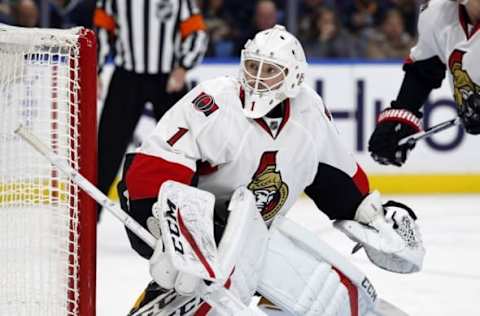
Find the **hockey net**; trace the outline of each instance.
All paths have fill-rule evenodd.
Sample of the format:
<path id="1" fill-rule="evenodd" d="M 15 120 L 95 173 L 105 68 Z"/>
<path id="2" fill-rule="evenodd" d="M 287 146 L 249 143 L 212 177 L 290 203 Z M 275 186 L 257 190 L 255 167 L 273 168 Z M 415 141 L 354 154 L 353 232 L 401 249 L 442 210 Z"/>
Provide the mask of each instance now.
<path id="1" fill-rule="evenodd" d="M 23 125 L 91 181 L 95 181 L 96 167 L 96 50 L 94 32 L 79 28 L 69 30 L 27 29 L 0 25 L 0 315 L 95 315 L 95 232 L 96 225 L 95 204 L 73 183 L 17 136 L 12 133 L 19 124 Z"/>

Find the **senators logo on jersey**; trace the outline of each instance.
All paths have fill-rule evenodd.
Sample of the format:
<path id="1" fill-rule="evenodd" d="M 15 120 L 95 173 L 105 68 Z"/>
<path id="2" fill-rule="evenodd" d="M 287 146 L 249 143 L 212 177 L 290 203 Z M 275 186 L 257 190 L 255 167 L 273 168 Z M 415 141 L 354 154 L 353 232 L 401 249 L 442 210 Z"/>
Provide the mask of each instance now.
<path id="1" fill-rule="evenodd" d="M 202 92 L 192 101 L 193 105 L 196 110 L 201 112 L 206 116 L 208 116 L 214 112 L 218 109 L 218 105 L 215 102 L 214 98 L 206 93 Z"/>
<path id="2" fill-rule="evenodd" d="M 282 177 L 280 172 L 276 170 L 276 157 L 277 151 L 270 152 L 264 152 L 261 158 L 258 168 L 247 187 L 250 190 L 254 193 L 256 200 L 256 205 L 265 221 L 271 220 L 278 212 L 282 207 L 287 199 L 289 191 L 287 184 L 282 181 Z"/>
<path id="3" fill-rule="evenodd" d="M 457 104 L 460 105 L 464 104 L 469 97 L 475 93 L 480 94 L 480 86 L 474 83 L 467 71 L 463 69 L 463 57 L 466 51 L 462 51 L 457 49 L 452 52 L 449 58 L 449 68 L 453 78 L 454 92 L 454 97 Z"/>

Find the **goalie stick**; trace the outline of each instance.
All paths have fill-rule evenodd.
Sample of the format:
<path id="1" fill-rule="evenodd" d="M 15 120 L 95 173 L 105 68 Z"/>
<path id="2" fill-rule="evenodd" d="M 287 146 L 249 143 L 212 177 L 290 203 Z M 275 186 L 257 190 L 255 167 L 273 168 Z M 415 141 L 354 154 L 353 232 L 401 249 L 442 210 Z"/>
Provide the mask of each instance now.
<path id="1" fill-rule="evenodd" d="M 127 227 L 153 249 L 158 241 L 153 235 L 119 207 L 86 178 L 73 168 L 63 159 L 50 150 L 41 140 L 21 125 L 15 131 L 13 131 L 34 148 L 52 164 L 69 177 L 73 182 L 79 186 L 91 197 L 110 212 Z M 202 285 L 200 297 L 213 307 L 217 313 L 223 316 L 230 316 L 239 313 L 242 315 L 265 315 L 265 314 L 246 306 L 240 300 L 221 284 L 214 283 L 211 285 Z"/>
<path id="2" fill-rule="evenodd" d="M 416 142 L 422 139 L 439 132 L 449 128 L 453 126 L 460 125 L 461 123 L 460 119 L 458 116 L 457 118 L 451 119 L 430 127 L 423 131 L 418 132 L 412 135 L 406 137 L 400 140 L 398 143 L 399 146 L 406 145 L 406 144 L 410 146 L 411 147 L 416 144 Z"/>

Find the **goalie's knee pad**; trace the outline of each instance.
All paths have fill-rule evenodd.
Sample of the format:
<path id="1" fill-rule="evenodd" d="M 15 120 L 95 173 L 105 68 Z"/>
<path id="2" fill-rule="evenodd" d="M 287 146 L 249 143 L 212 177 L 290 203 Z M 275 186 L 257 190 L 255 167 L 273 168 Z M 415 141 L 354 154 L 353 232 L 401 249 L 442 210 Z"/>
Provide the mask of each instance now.
<path id="1" fill-rule="evenodd" d="M 350 301 L 349 290 L 342 282 L 339 274 L 331 265 L 314 253 L 304 248 L 295 240 L 286 235 L 274 225 L 271 229 L 270 240 L 261 281 L 260 280 L 259 292 L 278 306 L 294 315 L 321 315 L 350 316 L 352 307 Z"/>

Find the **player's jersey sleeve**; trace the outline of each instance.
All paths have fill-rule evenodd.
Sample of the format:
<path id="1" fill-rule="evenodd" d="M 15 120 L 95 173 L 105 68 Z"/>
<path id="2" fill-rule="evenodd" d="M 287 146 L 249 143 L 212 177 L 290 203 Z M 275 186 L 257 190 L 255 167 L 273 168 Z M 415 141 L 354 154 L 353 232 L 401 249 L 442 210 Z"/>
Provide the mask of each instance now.
<path id="1" fill-rule="evenodd" d="M 313 138 L 318 140 L 316 148 L 319 162 L 312 182 L 304 191 L 314 202 L 319 209 L 332 219 L 353 219 L 358 206 L 369 191 L 369 185 L 367 176 L 343 143 L 330 115 L 318 94 L 314 99 L 317 107 L 321 113 L 321 118 L 318 123 L 317 132 L 317 137 Z"/>
<path id="2" fill-rule="evenodd" d="M 416 45 L 411 49 L 410 58 L 414 61 L 424 60 L 436 56 L 440 55 L 441 49 L 441 44 L 437 34 L 437 30 L 441 21 L 437 20 L 442 17 L 439 13 L 441 3 L 437 1 L 431 1 L 422 7 L 419 15 L 417 28 L 418 38 Z"/>
<path id="3" fill-rule="evenodd" d="M 221 106 L 228 98 L 208 92 L 209 89 L 202 84 L 192 90 L 172 107 L 163 117 L 135 154 L 132 161 L 124 171 L 124 177 L 119 186 L 123 186 L 128 193 L 128 206 L 126 210 L 138 222 L 145 227 L 147 219 L 151 216 L 152 205 L 156 202 L 159 189 L 165 181 L 172 180 L 191 185 L 194 182 L 197 162 L 208 162 L 212 167 L 226 162 L 231 158 L 230 134 L 228 129 L 230 113 L 227 107 Z M 152 255 L 152 249 L 127 229 L 128 236 L 132 247 L 143 257 L 148 258 Z M 213 87 L 222 85 L 223 80 L 209 85 Z M 123 191 L 118 195 L 125 195 Z"/>
<path id="4" fill-rule="evenodd" d="M 229 148 L 229 131 L 228 127 L 230 114 L 228 108 L 219 104 L 217 100 L 222 100 L 222 96 L 213 95 L 207 91 L 203 85 L 199 85 L 185 96 L 171 109 L 163 116 L 153 132 L 145 141 L 137 152 L 136 156 L 127 174 L 126 180 L 129 193 L 131 199 L 137 199 L 156 196 L 162 183 L 168 180 L 173 180 L 190 184 L 196 169 L 196 162 L 203 161 L 215 166 L 227 162 L 232 157 Z"/>
<path id="5" fill-rule="evenodd" d="M 396 100 L 392 102 L 392 107 L 397 108 L 404 108 L 409 110 L 419 116 L 419 111 L 433 89 L 439 88 L 445 76 L 446 66 L 445 67 L 444 53 L 446 37 L 444 34 L 447 28 L 447 25 L 452 18 L 456 3 L 451 1 L 441 0 L 434 0 L 424 4 L 419 15 L 418 28 L 418 41 L 411 51 L 403 67 L 405 74 Z"/>

